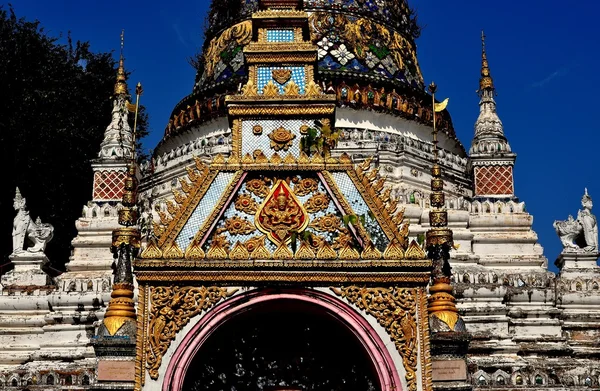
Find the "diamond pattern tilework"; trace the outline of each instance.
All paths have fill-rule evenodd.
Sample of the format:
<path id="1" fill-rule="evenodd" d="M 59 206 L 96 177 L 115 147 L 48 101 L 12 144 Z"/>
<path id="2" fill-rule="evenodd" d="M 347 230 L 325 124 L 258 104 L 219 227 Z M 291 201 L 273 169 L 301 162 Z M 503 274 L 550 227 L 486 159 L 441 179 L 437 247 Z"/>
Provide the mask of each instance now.
<path id="1" fill-rule="evenodd" d="M 261 95 L 264 87 L 271 79 L 275 85 L 279 87 L 280 93 L 283 94 L 285 85 L 289 84 L 289 81 L 282 85 L 278 83 L 273 79 L 272 75 L 272 71 L 276 69 L 288 69 L 292 71 L 290 80 L 292 80 L 299 86 L 300 94 L 304 94 L 305 87 L 306 83 L 305 76 L 305 68 L 302 66 L 297 66 L 289 67 L 291 66 L 281 67 L 271 67 L 261 66 L 257 68 L 257 89 Z"/>
<path id="2" fill-rule="evenodd" d="M 294 31 L 291 29 L 267 29 L 267 42 L 294 42 Z"/>
<path id="3" fill-rule="evenodd" d="M 296 137 L 293 139 L 291 147 L 286 151 L 282 150 L 277 153 L 283 158 L 289 153 L 298 158 L 300 150 L 299 144 L 302 136 L 300 133 L 300 127 L 304 125 L 313 125 L 310 121 L 296 119 L 288 120 L 276 119 L 278 120 L 243 121 L 242 126 L 242 157 L 247 153 L 251 155 L 257 150 L 261 150 L 269 159 L 275 152 L 270 146 L 271 141 L 268 136 L 271 132 L 280 127 L 290 130 Z M 258 124 L 263 128 L 261 135 L 255 135 L 253 131 L 254 126 Z"/>
<path id="4" fill-rule="evenodd" d="M 365 217 L 365 228 L 370 235 L 374 245 L 381 251 L 384 251 L 390 241 L 377 221 L 368 216 L 370 209 L 346 172 L 332 172 L 331 174 L 334 180 L 341 192 L 348 202 L 357 216 L 364 215 Z"/>
<path id="5" fill-rule="evenodd" d="M 221 172 L 216 177 L 203 197 L 180 232 L 175 240 L 180 249 L 184 251 L 188 246 L 198 231 L 203 225 L 222 195 L 224 191 L 230 183 L 236 173 L 230 172 Z"/>
<path id="6" fill-rule="evenodd" d="M 514 195 L 514 187 L 512 166 L 482 166 L 475 169 L 475 191 L 476 195 Z"/>
<path id="7" fill-rule="evenodd" d="M 94 174 L 93 199 L 95 201 L 114 201 L 121 200 L 123 192 L 124 182 L 126 175 L 126 171 L 96 171 Z"/>

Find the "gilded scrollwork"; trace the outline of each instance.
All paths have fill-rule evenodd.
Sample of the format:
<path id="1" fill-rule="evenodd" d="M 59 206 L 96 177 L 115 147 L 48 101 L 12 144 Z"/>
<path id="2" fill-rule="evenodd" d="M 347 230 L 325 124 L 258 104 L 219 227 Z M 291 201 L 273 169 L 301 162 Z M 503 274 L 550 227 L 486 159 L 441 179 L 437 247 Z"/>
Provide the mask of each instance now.
<path id="1" fill-rule="evenodd" d="M 295 184 L 294 189 L 294 193 L 299 196 L 304 196 L 310 194 L 318 189 L 318 183 L 315 179 L 311 178 L 304 178 L 299 180 L 299 182 Z"/>
<path id="2" fill-rule="evenodd" d="M 337 232 L 341 227 L 341 221 L 336 215 L 332 214 L 327 214 L 327 215 L 319 217 L 315 219 L 310 223 L 310 227 L 318 231 L 323 232 Z"/>
<path id="3" fill-rule="evenodd" d="M 310 213 L 315 213 L 327 209 L 330 201 L 329 197 L 323 193 L 316 193 L 310 198 L 306 201 L 305 206 L 306 210 Z"/>
<path id="4" fill-rule="evenodd" d="M 209 309 L 219 302 L 233 295 L 237 290 L 218 287 L 199 287 L 159 286 L 150 288 L 150 313 L 147 336 L 146 367 L 152 379 L 157 379 L 163 356 L 178 333 L 189 321 L 193 317 Z"/>
<path id="5" fill-rule="evenodd" d="M 236 210 L 252 215 L 257 211 L 258 205 L 250 195 L 246 194 L 239 194 L 234 204 L 236 209 Z"/>
<path id="6" fill-rule="evenodd" d="M 235 216 L 225 219 L 225 226 L 217 230 L 217 234 L 227 231 L 232 235 L 246 235 L 250 234 L 256 230 L 255 226 L 249 220 Z"/>
<path id="7" fill-rule="evenodd" d="M 371 288 L 356 286 L 350 286 L 339 288 L 331 288 L 334 293 L 343 298 L 375 318 L 381 326 L 385 328 L 399 353 L 402 355 L 409 391 L 417 391 L 418 340 L 417 321 L 416 317 L 417 297 L 415 289 L 395 287 L 386 288 L 380 287 Z"/>

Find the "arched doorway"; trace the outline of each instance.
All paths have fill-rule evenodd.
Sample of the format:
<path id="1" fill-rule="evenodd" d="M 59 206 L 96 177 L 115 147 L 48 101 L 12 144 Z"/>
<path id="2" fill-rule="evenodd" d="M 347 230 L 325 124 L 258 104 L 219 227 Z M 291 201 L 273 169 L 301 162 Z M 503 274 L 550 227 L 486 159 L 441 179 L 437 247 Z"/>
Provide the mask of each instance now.
<path id="1" fill-rule="evenodd" d="M 248 309 L 226 322 L 209 337 L 193 358 L 184 379 L 183 389 L 193 391 L 273 390 L 277 387 L 319 391 L 373 391 L 381 389 L 376 371 L 365 349 L 352 333 L 337 320 L 316 306 L 311 304 L 290 300 L 280 300 L 258 304 Z"/>
<path id="2" fill-rule="evenodd" d="M 283 358 L 287 362 L 294 362 L 291 356 L 301 357 L 303 341 L 311 341 L 312 331 L 302 331 L 302 327 L 295 325 L 303 325 L 316 331 L 325 329 L 328 337 L 335 335 L 333 346 L 345 345 L 339 351 L 333 351 L 322 349 L 318 351 L 319 356 L 331 361 L 350 358 L 352 362 L 360 363 L 360 375 L 354 376 L 368 379 L 365 390 L 369 390 L 371 384 L 378 390 L 394 390 L 399 391 L 403 389 L 396 365 L 388 350 L 389 341 L 385 337 L 387 344 L 363 316 L 343 301 L 331 295 L 315 290 L 302 288 L 300 289 L 263 289 L 244 292 L 218 305 L 206 313 L 184 337 L 168 360 L 168 364 L 162 382 L 162 391 L 181 391 L 203 386 L 202 379 L 210 378 L 200 372 L 206 369 L 216 371 L 216 368 L 203 368 L 219 341 L 227 341 L 227 347 L 223 346 L 219 356 L 227 357 L 235 346 L 233 340 L 243 334 L 248 338 L 252 338 L 254 326 L 264 325 L 269 319 L 269 330 L 276 329 L 274 334 L 288 334 L 287 341 L 302 338 L 294 343 L 296 353 Z M 323 370 L 327 371 L 329 367 L 334 368 L 334 364 L 324 361 Z M 285 313 L 295 317 L 286 321 L 278 314 Z M 229 367 L 228 372 L 234 376 L 239 367 Z M 352 370 L 352 364 L 339 368 L 345 371 Z M 268 333 L 261 333 L 255 339 L 265 339 Z M 319 335 L 312 340 L 319 342 L 323 339 Z M 206 389 L 230 390 L 223 387 Z M 272 341 L 265 344 L 277 347 Z M 262 389 L 268 390 L 268 381 Z M 278 349 L 285 351 L 286 344 Z M 261 388 L 254 387 L 247 389 L 256 390 Z M 356 390 L 363 388 L 346 388 Z M 242 371 L 248 370 L 242 367 Z"/>

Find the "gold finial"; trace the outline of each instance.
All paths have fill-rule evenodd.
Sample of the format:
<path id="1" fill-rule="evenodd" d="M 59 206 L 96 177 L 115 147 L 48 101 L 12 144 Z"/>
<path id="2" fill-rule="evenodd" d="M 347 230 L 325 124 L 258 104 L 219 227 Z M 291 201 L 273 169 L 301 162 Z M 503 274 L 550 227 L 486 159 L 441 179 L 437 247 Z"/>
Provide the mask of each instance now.
<path id="1" fill-rule="evenodd" d="M 124 44 L 124 30 L 122 30 L 121 36 L 119 65 L 117 73 L 117 80 L 115 84 L 114 90 L 114 94 L 118 96 L 121 95 L 128 95 L 126 80 L 126 75 L 124 67 L 124 58 L 123 54 Z"/>
<path id="2" fill-rule="evenodd" d="M 480 82 L 480 86 L 478 92 L 481 96 L 484 90 L 489 90 L 494 91 L 495 89 L 491 75 L 487 58 L 485 43 L 485 37 L 486 39 L 483 29 L 481 33 L 482 49 L 482 65 Z"/>

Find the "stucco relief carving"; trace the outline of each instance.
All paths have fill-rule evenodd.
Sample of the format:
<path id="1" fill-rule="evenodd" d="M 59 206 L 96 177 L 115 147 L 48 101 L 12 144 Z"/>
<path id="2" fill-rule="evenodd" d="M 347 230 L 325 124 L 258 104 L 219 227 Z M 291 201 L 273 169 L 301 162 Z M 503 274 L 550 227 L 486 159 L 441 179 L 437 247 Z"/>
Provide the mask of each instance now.
<path id="1" fill-rule="evenodd" d="M 596 216 L 590 212 L 593 206 L 592 199 L 588 194 L 586 189 L 581 201 L 583 209 L 580 209 L 576 220 L 570 215 L 566 221 L 555 221 L 553 225 L 556 231 L 559 236 L 563 246 L 563 253 L 581 252 L 586 253 L 598 253 L 598 226 Z"/>
<path id="2" fill-rule="evenodd" d="M 22 196 L 17 186 L 13 207 L 18 212 L 13 221 L 13 229 L 12 233 L 13 241 L 13 249 L 12 256 L 17 257 L 28 252 L 33 253 L 43 253 L 47 243 L 53 238 L 53 226 L 49 224 L 43 224 L 39 216 L 34 223 L 26 209 L 26 199 Z"/>

